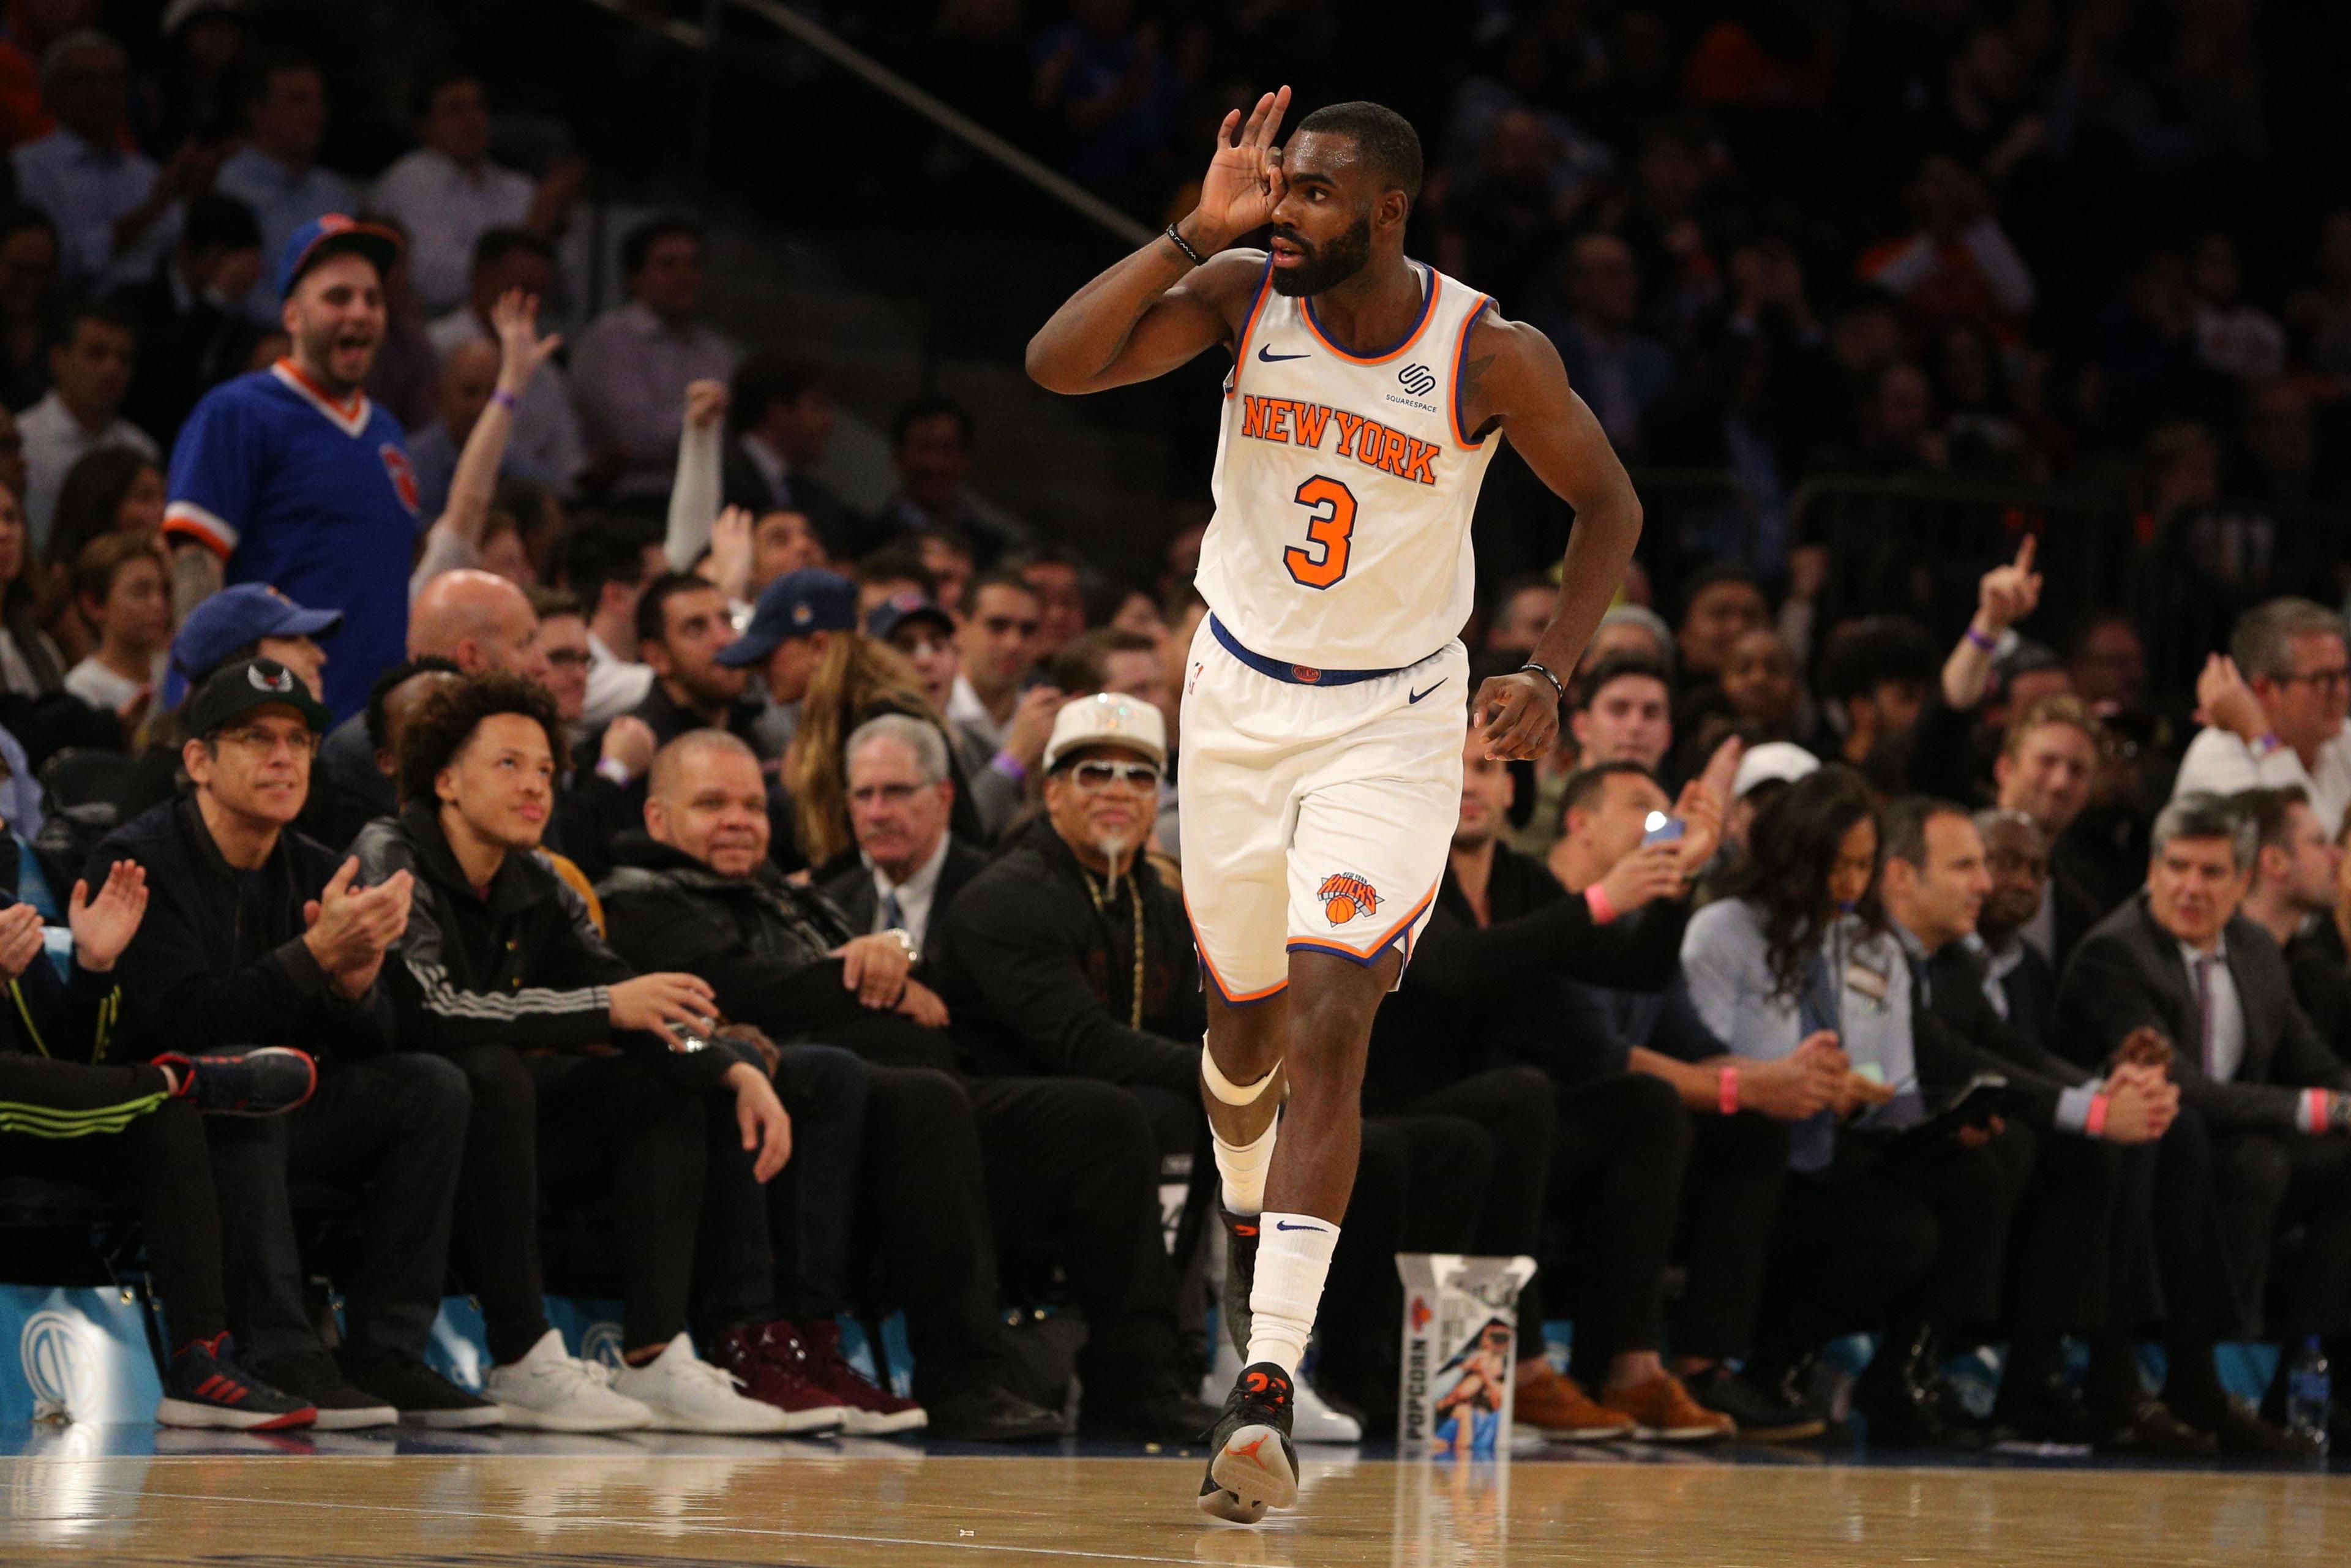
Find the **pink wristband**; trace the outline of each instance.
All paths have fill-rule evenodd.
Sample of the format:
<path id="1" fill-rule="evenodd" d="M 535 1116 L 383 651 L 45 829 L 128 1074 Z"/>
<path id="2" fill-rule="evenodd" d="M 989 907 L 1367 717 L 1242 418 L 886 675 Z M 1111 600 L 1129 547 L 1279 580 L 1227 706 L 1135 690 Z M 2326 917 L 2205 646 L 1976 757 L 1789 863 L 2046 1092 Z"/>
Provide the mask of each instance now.
<path id="1" fill-rule="evenodd" d="M 1585 889 L 1584 898 L 1594 925 L 1605 925 L 1617 917 L 1618 912 L 1599 883 L 1595 883 Z"/>
<path id="2" fill-rule="evenodd" d="M 2302 1118 L 2302 1131 L 2311 1134 L 2320 1134 L 2328 1130 L 2329 1123 L 2330 1097 L 2325 1090 L 2314 1088 L 2305 1091 L 2303 1099 Z"/>
<path id="3" fill-rule="evenodd" d="M 2085 1132 L 2091 1137 L 2103 1136 L 2109 1111 L 2109 1096 L 2103 1092 L 2093 1096 L 2087 1109 L 2085 1124 Z"/>
<path id="4" fill-rule="evenodd" d="M 1736 1114 L 1740 1108 L 1739 1082 L 1739 1067 L 1734 1064 L 1726 1064 L 1720 1069 L 1719 1082 L 1719 1108 L 1721 1114 L 1728 1116 Z"/>

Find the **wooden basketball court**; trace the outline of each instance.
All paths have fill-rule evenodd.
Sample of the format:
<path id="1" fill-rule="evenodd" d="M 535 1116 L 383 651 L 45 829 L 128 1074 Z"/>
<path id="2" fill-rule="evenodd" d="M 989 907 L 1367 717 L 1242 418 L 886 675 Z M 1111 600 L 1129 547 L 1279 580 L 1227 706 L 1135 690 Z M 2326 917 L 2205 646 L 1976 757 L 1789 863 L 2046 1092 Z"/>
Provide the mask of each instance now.
<path id="1" fill-rule="evenodd" d="M 1918 1563 L 2329 1566 L 2351 1561 L 2351 1476 L 2286 1472 L 1840 1464 L 1806 1455 L 1552 1454 L 1510 1463 L 1399 1462 L 1309 1450 L 1309 1488 L 1297 1512 L 1255 1531 L 1210 1524 L 1192 1509 L 1196 1458 L 944 1454 L 884 1442 L 795 1443 L 668 1437 L 329 1438 L 278 1448 L 261 1438 L 162 1438 L 89 1427 L 34 1430 L 0 1459 L 0 1563 L 238 1564 L 247 1568 L 717 1563 L 810 1565 L 1155 1563 L 1331 1567 L 1615 1563 L 1880 1568 Z"/>

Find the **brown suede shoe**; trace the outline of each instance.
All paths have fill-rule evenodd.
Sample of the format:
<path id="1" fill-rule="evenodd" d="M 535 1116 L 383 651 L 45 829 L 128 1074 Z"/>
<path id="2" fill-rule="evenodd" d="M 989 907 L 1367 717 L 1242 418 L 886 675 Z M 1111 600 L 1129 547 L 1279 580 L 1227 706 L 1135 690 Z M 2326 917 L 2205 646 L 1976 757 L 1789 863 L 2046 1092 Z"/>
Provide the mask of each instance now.
<path id="1" fill-rule="evenodd" d="M 1513 1401 L 1514 1421 L 1534 1427 L 1554 1441 L 1601 1441 L 1631 1437 L 1635 1424 L 1630 1416 L 1595 1403 L 1572 1378 L 1562 1375 L 1545 1363 L 1531 1376 L 1517 1382 Z"/>
<path id="2" fill-rule="evenodd" d="M 1601 1404 L 1633 1419 L 1636 1437 L 1644 1440 L 1682 1442 L 1717 1440 L 1737 1435 L 1734 1418 L 1699 1405 L 1678 1380 L 1668 1374 L 1634 1386 L 1604 1391 Z"/>

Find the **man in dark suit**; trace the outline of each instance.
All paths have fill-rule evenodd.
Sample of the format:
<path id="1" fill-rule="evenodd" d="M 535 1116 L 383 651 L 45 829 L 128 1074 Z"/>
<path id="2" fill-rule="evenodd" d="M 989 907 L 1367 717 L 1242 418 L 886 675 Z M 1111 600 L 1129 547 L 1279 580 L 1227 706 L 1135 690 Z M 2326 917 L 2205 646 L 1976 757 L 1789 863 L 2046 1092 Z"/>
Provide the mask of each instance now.
<path id="1" fill-rule="evenodd" d="M 853 929 L 862 932 L 905 931 L 917 952 L 923 952 L 935 918 L 988 862 L 985 853 L 949 832 L 955 787 L 937 726 L 898 714 L 872 718 L 852 734 L 845 751 L 849 804 L 861 862 L 823 884 Z"/>
<path id="2" fill-rule="evenodd" d="M 823 461 L 834 425 L 834 411 L 828 385 L 813 365 L 760 352 L 745 361 L 736 371 L 729 399 L 735 435 L 725 450 L 722 483 L 726 505 L 746 507 L 756 517 L 780 510 L 804 514 L 833 559 L 849 561 L 862 554 L 863 528 L 861 520 L 811 471 Z"/>
<path id="3" fill-rule="evenodd" d="M 2045 1047 L 2059 976 L 2050 959 L 2022 936 L 2022 929 L 2042 908 L 2049 892 L 2050 861 L 2047 840 L 2036 823 L 2022 811 L 1992 808 L 1977 813 L 1974 820 L 1985 848 L 1991 886 L 1979 910 L 1976 930 L 1978 952 L 1986 971 L 1986 997 L 2001 1019 Z"/>
<path id="4" fill-rule="evenodd" d="M 2076 949 L 2060 984 L 2054 1039 L 2062 1050 L 2086 1064 L 2104 1063 L 2135 1030 L 2152 1027 L 2178 1044 L 2172 1069 L 2185 1102 L 2214 1134 L 2218 1191 L 2243 1301 L 2263 1303 L 2271 1253 L 2281 1224 L 2301 1222 L 2307 1233 L 2300 1267 L 2278 1295 L 2270 1334 L 2291 1346 L 2309 1336 L 2325 1336 L 2338 1354 L 2351 1350 L 2351 1070 L 2327 1050 L 2294 998 L 2287 966 L 2273 936 L 2239 913 L 2255 854 L 2254 829 L 2219 798 L 2193 793 L 2176 798 L 2156 821 L 2147 890 L 2096 925 Z M 2169 1391 L 2166 1398 L 2188 1420 L 2204 1426 L 2214 1410 L 2189 1408 Z M 2203 1398 L 2220 1396 L 2216 1378 Z"/>
<path id="5" fill-rule="evenodd" d="M 198 399 L 214 385 L 245 371 L 259 334 L 237 307 L 261 274 L 260 232 L 252 208 L 232 196 L 209 192 L 190 201 L 177 245 L 145 282 L 125 286 L 114 298 L 135 322 L 141 352 L 121 412 L 167 446 Z"/>
<path id="6" fill-rule="evenodd" d="M 2001 1018 L 1992 1004 L 1972 932 L 1992 883 L 1982 837 L 1962 806 L 1915 796 L 1891 803 L 1883 812 L 1885 861 L 1880 895 L 1912 969 L 1917 1061 L 1929 1086 L 1952 1086 L 1980 1071 L 1999 1073 L 2022 1098 L 2018 1113 L 2040 1137 L 2040 1156 L 2012 1223 L 2005 1319 L 2011 1343 L 1995 1415 L 2030 1437 L 2056 1442 L 2095 1441 L 2168 1455 L 2211 1453 L 2215 1437 L 2189 1427 L 2141 1390 L 2137 1371 L 2137 1330 L 2170 1311 L 2173 1338 L 2203 1350 L 2235 1321 L 2210 1322 L 2205 1304 L 2229 1298 L 2230 1270 L 2213 1193 L 2210 1142 L 2198 1118 L 2177 1119 L 2179 1093 L 2160 1065 L 2141 1060 L 2094 1071 L 2058 1055 Z M 2089 1337 L 2094 1368 L 2083 1397 L 2064 1379 L 2064 1335 Z"/>

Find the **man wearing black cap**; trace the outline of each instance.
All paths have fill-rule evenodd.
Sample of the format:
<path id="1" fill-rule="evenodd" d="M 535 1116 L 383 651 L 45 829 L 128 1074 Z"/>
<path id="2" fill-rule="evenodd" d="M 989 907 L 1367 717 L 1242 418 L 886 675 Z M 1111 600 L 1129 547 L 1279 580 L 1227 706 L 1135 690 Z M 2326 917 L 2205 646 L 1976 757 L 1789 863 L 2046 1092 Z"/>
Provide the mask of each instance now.
<path id="1" fill-rule="evenodd" d="M 326 676 L 325 701 L 339 718 L 360 709 L 374 674 L 403 656 L 408 587 L 419 524 L 417 490 L 400 423 L 362 391 L 386 331 L 383 277 L 400 252 L 393 232 L 331 213 L 296 230 L 277 262 L 283 323 L 294 348 L 270 369 L 235 378 L 204 394 L 182 430 L 172 455 L 164 532 L 172 548 L 174 603 L 183 616 L 225 581 L 272 583 L 304 603 L 339 608 L 346 618 L 336 661 Z"/>
<path id="2" fill-rule="evenodd" d="M 214 671 L 186 705 L 182 760 L 192 791 L 135 818 L 100 843 L 90 862 L 93 884 L 124 859 L 144 866 L 151 894 L 147 915 L 117 965 L 126 1003 L 120 1030 L 126 1051 L 193 1051 L 256 1045 L 301 1047 L 322 1063 L 317 1096 L 293 1119 L 215 1124 L 208 1128 L 218 1188 L 232 1322 L 266 1381 L 316 1406 L 322 1430 L 387 1424 L 399 1417 L 444 1427 L 493 1425 L 498 1410 L 444 1382 L 422 1359 L 439 1304 L 466 1113 L 465 1077 L 447 1061 L 392 1051 L 392 1013 L 377 980 L 388 949 L 406 928 L 413 879 L 404 874 L 358 886 L 356 866 L 289 829 L 307 800 L 314 748 L 329 715 L 292 671 L 273 660 L 251 657 Z M 348 1325 L 341 1348 L 330 1358 L 312 1326 L 288 1196 L 289 1175 L 365 1194 L 359 1214 L 360 1259 L 343 1276 Z"/>
<path id="3" fill-rule="evenodd" d="M 807 568 L 780 576 L 762 590 L 750 622 L 740 635 L 715 656 L 718 665 L 761 672 L 772 702 L 784 708 L 797 705 L 806 694 L 810 680 L 835 638 L 853 632 L 858 627 L 857 588 L 851 579 L 820 569 Z"/>

